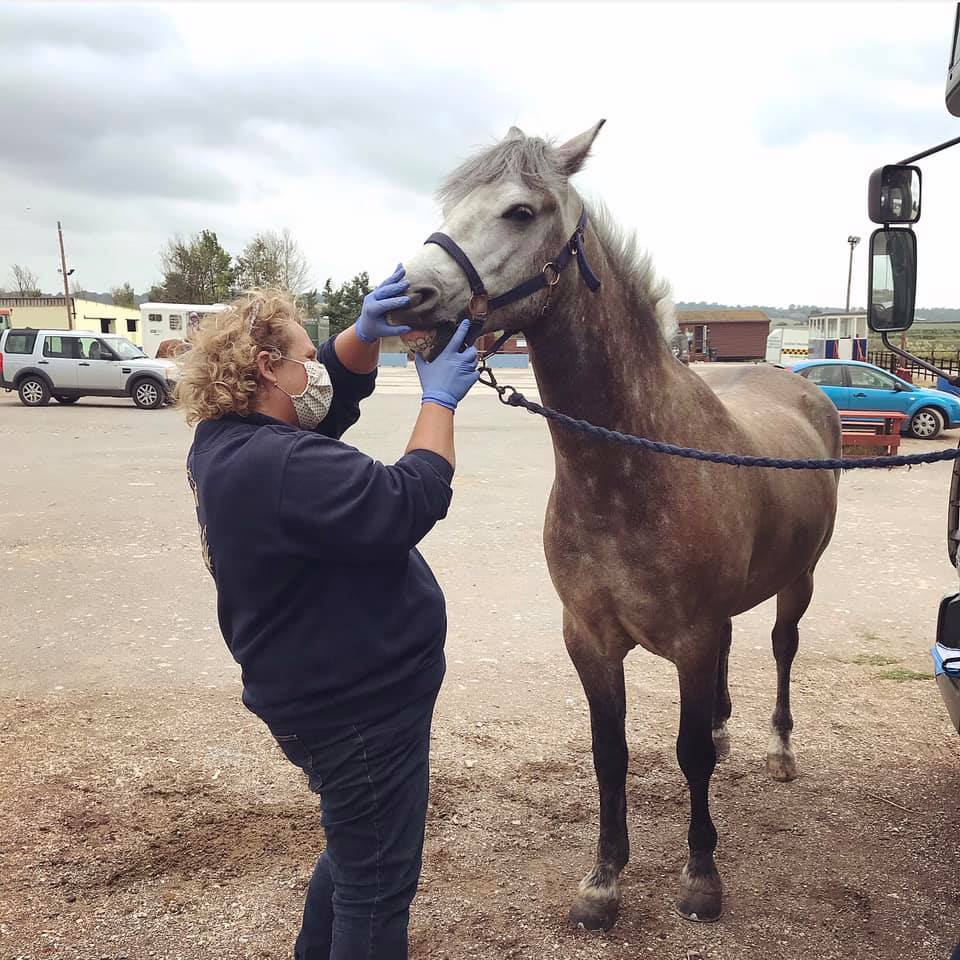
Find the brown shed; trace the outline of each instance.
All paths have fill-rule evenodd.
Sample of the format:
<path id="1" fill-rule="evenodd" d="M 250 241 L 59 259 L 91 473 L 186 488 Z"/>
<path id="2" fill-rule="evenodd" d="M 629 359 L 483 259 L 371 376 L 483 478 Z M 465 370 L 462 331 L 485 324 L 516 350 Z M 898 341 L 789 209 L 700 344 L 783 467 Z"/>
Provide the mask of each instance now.
<path id="1" fill-rule="evenodd" d="M 528 352 L 526 339 L 523 333 L 521 332 L 508 339 L 498 351 L 502 354 L 521 354 L 526 355 Z M 499 338 L 499 333 L 484 334 L 476 340 L 476 346 L 479 351 L 485 351 L 490 349 Z"/>
<path id="2" fill-rule="evenodd" d="M 739 361 L 764 360 L 766 352 L 766 343 L 769 332 L 769 317 L 761 310 L 752 309 L 708 310 L 677 310 L 677 322 L 682 332 L 687 335 L 690 343 L 690 359 L 694 361 L 712 360 L 725 361 Z"/>

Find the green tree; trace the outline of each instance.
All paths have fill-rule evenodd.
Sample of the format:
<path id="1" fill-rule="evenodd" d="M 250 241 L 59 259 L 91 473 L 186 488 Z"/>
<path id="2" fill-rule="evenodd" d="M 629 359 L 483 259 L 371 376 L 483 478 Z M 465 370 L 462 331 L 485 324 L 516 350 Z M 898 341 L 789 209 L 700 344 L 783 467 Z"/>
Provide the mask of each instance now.
<path id="1" fill-rule="evenodd" d="M 301 294 L 298 298 L 298 303 L 308 319 L 319 320 L 323 316 L 321 294 L 318 289 L 314 288 Z"/>
<path id="2" fill-rule="evenodd" d="M 248 243 L 243 252 L 236 257 L 235 279 L 237 287 L 241 290 L 248 290 L 256 288 L 267 288 L 276 286 L 277 272 L 271 260 L 265 239 L 262 234 L 258 234 Z"/>
<path id="3" fill-rule="evenodd" d="M 296 297 L 302 294 L 310 282 L 310 270 L 305 256 L 289 230 L 285 228 L 282 232 L 267 231 L 257 234 L 236 259 L 236 280 L 240 289 L 275 287 Z"/>
<path id="4" fill-rule="evenodd" d="M 330 337 L 348 328 L 359 316 L 364 298 L 371 290 L 368 272 L 364 271 L 338 287 L 334 288 L 329 278 L 324 285 L 321 315 L 328 321 Z"/>
<path id="5" fill-rule="evenodd" d="M 149 293 L 150 299 L 165 302 L 207 304 L 229 300 L 234 287 L 235 274 L 231 256 L 220 244 L 215 231 L 203 230 L 186 242 L 178 236 L 171 239 L 161 251 L 161 266 L 164 277 L 161 283 L 152 287 Z"/>
<path id="6" fill-rule="evenodd" d="M 113 287 L 110 292 L 114 305 L 132 308 L 137 308 L 136 295 L 134 290 L 129 282 L 125 282 L 121 287 Z"/>

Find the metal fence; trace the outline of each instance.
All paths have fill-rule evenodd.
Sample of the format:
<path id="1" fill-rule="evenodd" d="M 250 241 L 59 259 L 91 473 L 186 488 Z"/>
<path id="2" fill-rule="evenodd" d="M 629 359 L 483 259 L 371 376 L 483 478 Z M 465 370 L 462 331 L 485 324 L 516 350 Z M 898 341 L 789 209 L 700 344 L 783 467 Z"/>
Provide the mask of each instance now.
<path id="1" fill-rule="evenodd" d="M 868 362 L 892 372 L 903 369 L 916 376 L 928 377 L 932 375 L 918 364 L 897 355 L 889 351 L 868 351 Z M 960 351 L 955 351 L 927 356 L 920 358 L 937 367 L 952 376 L 960 376 Z"/>

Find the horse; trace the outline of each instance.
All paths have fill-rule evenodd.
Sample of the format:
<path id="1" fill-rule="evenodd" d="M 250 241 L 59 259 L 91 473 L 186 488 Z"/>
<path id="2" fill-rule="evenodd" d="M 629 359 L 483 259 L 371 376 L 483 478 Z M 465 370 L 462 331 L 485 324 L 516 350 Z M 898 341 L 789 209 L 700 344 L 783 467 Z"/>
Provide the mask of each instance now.
<path id="1" fill-rule="evenodd" d="M 777 613 L 771 636 L 778 680 L 765 768 L 776 781 L 791 781 L 799 773 L 791 741 L 790 674 L 799 641 L 798 625 L 812 598 L 815 568 L 833 534 L 837 501 L 838 472 L 752 469 L 684 460 L 587 437 L 550 421 L 556 471 L 545 515 L 544 544 L 548 570 L 563 607 L 563 638 L 588 700 L 599 801 L 599 836 L 594 865 L 579 884 L 568 917 L 588 929 L 611 928 L 620 912 L 619 877 L 629 858 L 625 787 L 628 759 L 623 659 L 637 645 L 672 662 L 678 672 L 681 704 L 676 752 L 690 795 L 688 857 L 680 877 L 677 910 L 690 920 L 716 921 L 723 911 L 723 887 L 714 856 L 718 836 L 709 811 L 708 790 L 715 763 L 730 753 L 727 723 L 732 711 L 727 679 L 733 617 L 775 595 Z M 485 316 L 483 332 L 524 332 L 542 402 L 562 413 L 628 434 L 734 454 L 808 458 L 841 457 L 841 433 L 836 408 L 816 386 L 787 371 L 765 365 L 718 367 L 699 373 L 678 360 L 670 345 L 677 324 L 668 289 L 632 236 L 620 231 L 605 208 L 587 208 L 569 180 L 583 167 L 603 121 L 559 146 L 511 127 L 506 138 L 464 162 L 439 189 L 443 229 L 406 262 L 412 304 L 393 320 L 415 328 L 409 336 L 427 356 L 449 338 L 454 318 L 508 301 Z M 486 297 L 484 284 L 510 295 Z M 520 283 L 541 273 L 543 282 Z"/>
<path id="2" fill-rule="evenodd" d="M 179 339 L 169 339 L 161 342 L 157 348 L 156 355 L 156 359 L 174 359 L 189 350 L 191 345 L 188 341 Z"/>

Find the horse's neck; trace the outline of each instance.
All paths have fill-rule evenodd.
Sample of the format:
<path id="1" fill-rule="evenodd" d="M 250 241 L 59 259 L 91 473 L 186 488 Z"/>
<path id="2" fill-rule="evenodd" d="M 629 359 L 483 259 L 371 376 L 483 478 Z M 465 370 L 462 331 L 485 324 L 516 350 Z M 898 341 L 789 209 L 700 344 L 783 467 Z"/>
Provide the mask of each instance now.
<path id="1" fill-rule="evenodd" d="M 591 293 L 578 277 L 557 299 L 554 311 L 526 333 L 542 403 L 565 414 L 616 429 L 660 435 L 669 432 L 678 398 L 670 390 L 688 372 L 671 353 L 659 327 L 653 305 L 636 301 L 629 284 L 618 281 L 609 258 L 602 249 L 597 257 L 591 250 L 591 261 L 603 281 L 599 291 Z M 553 431 L 555 442 L 562 441 L 562 428 Z M 572 438 L 574 444 L 583 442 L 580 438 Z"/>

